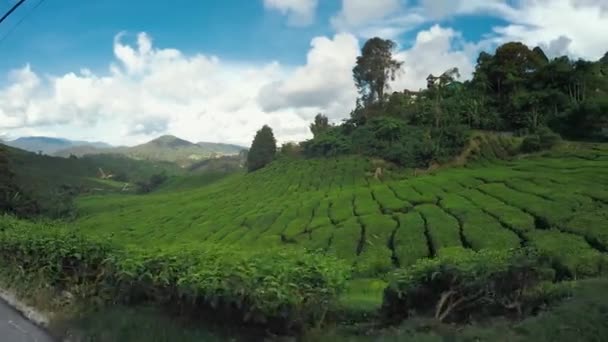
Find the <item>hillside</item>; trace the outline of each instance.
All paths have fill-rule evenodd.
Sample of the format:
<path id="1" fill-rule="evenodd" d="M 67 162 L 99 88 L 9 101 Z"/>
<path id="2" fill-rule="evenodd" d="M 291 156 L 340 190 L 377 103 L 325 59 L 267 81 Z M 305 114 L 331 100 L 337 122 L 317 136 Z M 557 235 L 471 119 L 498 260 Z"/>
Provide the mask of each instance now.
<path id="1" fill-rule="evenodd" d="M 602 227 L 608 226 L 608 173 L 608 147 L 603 144 L 576 149 L 571 148 L 508 162 L 486 162 L 475 167 L 454 168 L 416 177 L 379 181 L 371 176 L 372 166 L 368 160 L 360 157 L 285 161 L 276 162 L 266 169 L 250 174 L 232 176 L 202 188 L 159 193 L 143 197 L 92 196 L 79 200 L 80 215 L 76 227 L 87 234 L 110 236 L 125 244 L 171 248 L 186 244 L 216 243 L 227 246 L 242 246 L 250 249 L 287 246 L 319 250 L 353 264 L 358 277 L 376 277 L 396 267 L 410 265 L 420 258 L 437 255 L 443 248 L 459 246 L 475 250 L 516 248 L 523 245 L 533 245 L 552 256 L 564 275 L 593 275 L 599 271 L 598 259 L 608 247 L 608 234 Z"/>
<path id="2" fill-rule="evenodd" d="M 103 148 L 107 148 L 111 147 L 109 144 L 98 142 L 74 141 L 62 138 L 40 137 L 22 137 L 15 140 L 4 142 L 4 144 L 13 147 L 28 151 L 37 153 L 40 151 L 44 154 L 52 155 L 59 151 L 67 149 L 86 148 L 92 149 Z"/>
<path id="3" fill-rule="evenodd" d="M 238 155 L 241 150 L 246 149 L 239 146 L 227 144 L 202 142 L 197 144 L 169 135 L 165 135 L 143 144 L 130 147 L 98 148 L 87 146 L 83 146 L 65 149 L 56 152 L 55 156 L 68 157 L 71 155 L 79 156 L 101 154 L 117 154 L 126 156 L 132 159 L 173 162 L 183 167 L 189 166 L 199 161 L 225 155 Z"/>
<path id="4" fill-rule="evenodd" d="M 15 174 L 15 181 L 21 189 L 37 198 L 43 209 L 53 207 L 64 199 L 64 195 L 73 195 L 87 193 L 92 193 L 122 192 L 125 183 L 133 183 L 150 178 L 153 174 L 164 173 L 170 176 L 183 174 L 187 172 L 172 163 L 164 162 L 140 161 L 119 155 L 93 155 L 80 158 L 64 158 L 48 156 L 9 147 L 0 144 L 0 148 L 6 150 L 11 171 Z M 100 178 L 100 170 L 107 174 L 113 174 L 117 180 Z"/>

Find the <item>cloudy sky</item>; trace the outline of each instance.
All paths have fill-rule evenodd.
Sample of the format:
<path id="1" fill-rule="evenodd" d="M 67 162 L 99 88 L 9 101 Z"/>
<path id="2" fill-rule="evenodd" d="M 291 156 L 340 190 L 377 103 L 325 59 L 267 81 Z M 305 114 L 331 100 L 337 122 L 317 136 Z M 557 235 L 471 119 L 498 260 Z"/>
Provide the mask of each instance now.
<path id="1" fill-rule="evenodd" d="M 551 56 L 564 55 L 594 59 L 601 57 L 608 48 L 608 0 L 208 0 L 133 0 L 75 1 L 53 0 L 27 0 L 25 4 L 0 26 L 0 137 L 6 139 L 32 135 L 54 136 L 82 140 L 105 141 L 114 144 L 137 144 L 163 134 L 173 134 L 192 141 L 214 141 L 249 145 L 256 130 L 269 123 L 280 141 L 301 140 L 309 137 L 308 124 L 317 112 L 323 112 L 336 122 L 348 116 L 357 96 L 351 73 L 360 48 L 367 38 L 375 36 L 393 39 L 400 46 L 395 56 L 404 62 L 404 68 L 392 88 L 396 90 L 422 88 L 429 73 L 438 74 L 451 67 L 459 67 L 464 79 L 470 78 L 478 52 L 490 51 L 503 42 L 518 40 L 531 46 L 540 45 Z M 0 0 L 0 12 L 4 13 L 17 0 Z"/>

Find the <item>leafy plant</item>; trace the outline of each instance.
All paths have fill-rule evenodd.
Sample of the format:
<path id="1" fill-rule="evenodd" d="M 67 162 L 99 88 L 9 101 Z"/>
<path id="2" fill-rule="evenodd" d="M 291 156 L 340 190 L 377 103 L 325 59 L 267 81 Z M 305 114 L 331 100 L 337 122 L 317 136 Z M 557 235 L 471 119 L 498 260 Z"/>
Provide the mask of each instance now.
<path id="1" fill-rule="evenodd" d="M 519 315 L 530 309 L 525 296 L 542 281 L 552 279 L 552 275 L 543 265 L 540 258 L 531 250 L 514 250 L 508 251 L 486 250 L 475 252 L 459 248 L 449 248 L 443 250 L 436 259 L 422 259 L 409 268 L 396 271 L 393 275 L 389 286 L 385 292 L 383 310 L 388 317 L 404 318 L 414 311 L 420 314 L 430 314 L 439 321 L 454 320 L 467 320 L 471 314 L 481 318 L 488 315 L 502 314 L 515 311 Z"/>

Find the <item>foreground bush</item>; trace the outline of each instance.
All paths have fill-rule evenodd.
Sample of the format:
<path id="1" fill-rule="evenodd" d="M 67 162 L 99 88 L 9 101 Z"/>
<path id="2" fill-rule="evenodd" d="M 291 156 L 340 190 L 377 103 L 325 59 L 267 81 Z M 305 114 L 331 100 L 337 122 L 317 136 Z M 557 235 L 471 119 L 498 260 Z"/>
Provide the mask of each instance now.
<path id="1" fill-rule="evenodd" d="M 459 248 L 446 248 L 434 259 L 422 259 L 409 268 L 396 271 L 393 275 L 389 286 L 385 291 L 383 306 L 384 314 L 392 318 L 403 318 L 414 312 L 424 315 L 431 315 L 440 321 L 451 320 L 465 320 L 474 314 L 479 317 L 516 312 L 520 315 L 536 302 L 539 295 L 535 288 L 543 281 L 551 279 L 554 275 L 547 269 L 540 266 L 540 259 L 530 250 L 493 251 L 487 250 L 476 252 Z"/>
<path id="2" fill-rule="evenodd" d="M 325 313 L 332 305 L 344 287 L 348 274 L 348 268 L 334 259 L 302 252 L 278 250 L 253 253 L 230 251 L 212 246 L 198 246 L 196 250 L 185 248 L 178 251 L 146 251 L 134 249 L 119 249 L 106 242 L 86 239 L 74 233 L 52 225 L 37 225 L 5 217 L 0 219 L 0 256 L 4 262 L 3 266 L 22 272 L 15 277 L 37 275 L 55 289 L 68 291 L 78 298 L 95 303 L 132 305 L 146 303 L 156 304 L 183 314 L 197 314 L 211 309 L 223 318 L 236 319 L 255 324 L 262 324 L 275 331 L 287 331 L 298 330 L 323 321 Z"/>
<path id="3" fill-rule="evenodd" d="M 539 127 L 535 133 L 526 137 L 523 142 L 521 147 L 523 152 L 529 153 L 532 152 L 536 152 L 542 150 L 550 149 L 557 145 L 561 141 L 561 137 L 556 133 L 552 131 L 546 127 Z"/>

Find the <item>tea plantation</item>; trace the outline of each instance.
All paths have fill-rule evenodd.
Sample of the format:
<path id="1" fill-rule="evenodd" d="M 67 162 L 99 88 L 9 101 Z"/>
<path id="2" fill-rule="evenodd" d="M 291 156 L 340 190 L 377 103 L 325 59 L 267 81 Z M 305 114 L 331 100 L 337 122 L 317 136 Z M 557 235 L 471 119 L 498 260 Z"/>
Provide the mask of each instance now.
<path id="1" fill-rule="evenodd" d="M 171 248 L 208 243 L 251 249 L 281 247 L 314 249 L 344 260 L 353 265 L 359 277 L 373 277 L 383 274 L 396 267 L 405 267 L 424 257 L 432 257 L 446 247 L 461 246 L 475 250 L 490 249 L 507 249 L 531 245 L 553 256 L 569 276 L 597 273 L 600 259 L 608 245 L 608 148 L 599 145 L 575 153 L 562 151 L 509 162 L 497 162 L 451 169 L 404 179 L 377 180 L 369 173 L 373 168 L 369 160 L 359 157 L 332 159 L 281 161 L 255 173 L 231 176 L 204 188 L 139 196 L 103 196 L 83 198 L 79 203 L 80 213 L 76 226 L 88 234 L 109 236 L 123 244 Z"/>
<path id="2" fill-rule="evenodd" d="M 495 264 L 481 266 L 503 277 L 511 251 L 532 248 L 549 261 L 556 280 L 603 276 L 608 272 L 608 145 L 575 144 L 552 151 L 505 161 L 483 159 L 460 167 L 452 167 L 421 174 L 401 169 L 387 170 L 379 180 L 372 175 L 377 161 L 354 155 L 330 159 L 281 159 L 254 173 L 237 173 L 197 187 L 183 187 L 186 183 L 197 184 L 195 178 L 174 179 L 158 192 L 145 195 L 108 194 L 78 198 L 77 220 L 64 224 L 32 224 L 5 217 L 0 225 L 0 253 L 26 273 L 46 274 L 47 280 L 59 288 L 76 286 L 82 299 L 92 297 L 122 305 L 140 304 L 142 298 L 183 313 L 197 313 L 201 308 L 218 310 L 231 317 L 266 325 L 278 331 L 291 331 L 322 322 L 335 303 L 346 316 L 358 320 L 385 305 L 400 305 L 382 294 L 388 285 L 401 290 L 410 268 L 430 272 L 442 262 L 456 251 L 467 251 L 462 257 L 472 263 L 485 263 L 487 255 Z M 405 273 L 395 285 L 393 274 Z M 425 264 L 426 260 L 437 260 L 437 264 Z"/>

